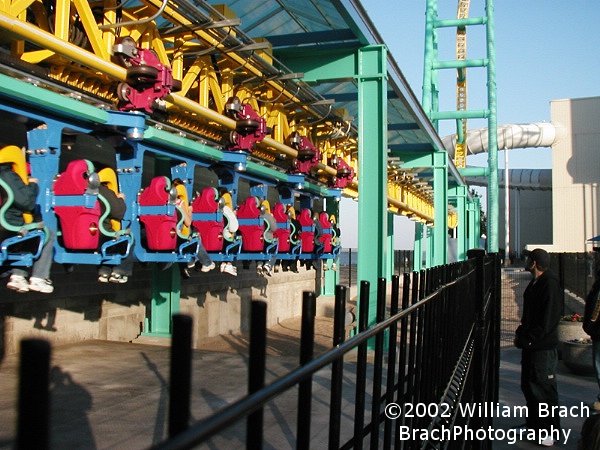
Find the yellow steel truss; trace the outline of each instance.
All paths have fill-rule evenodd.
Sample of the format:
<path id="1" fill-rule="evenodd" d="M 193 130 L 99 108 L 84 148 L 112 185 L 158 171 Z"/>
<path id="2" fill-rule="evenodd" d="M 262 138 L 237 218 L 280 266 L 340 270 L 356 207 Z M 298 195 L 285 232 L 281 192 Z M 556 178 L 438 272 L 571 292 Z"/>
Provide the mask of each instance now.
<path id="1" fill-rule="evenodd" d="M 117 84 L 126 80 L 126 69 L 119 64 L 112 52 L 113 44 L 127 37 L 133 39 L 139 47 L 153 50 L 163 65 L 171 68 L 174 78 L 182 82 L 182 90 L 167 96 L 167 123 L 221 145 L 237 124 L 223 113 L 227 100 L 234 95 L 251 105 L 267 122 L 273 133 L 261 142 L 253 155 L 268 162 L 277 164 L 297 156 L 297 151 L 286 143 L 288 136 L 295 131 L 309 137 L 322 151 L 322 161 L 317 167 L 317 175 L 323 182 L 336 175 L 336 169 L 327 165 L 332 157 L 342 158 L 357 172 L 357 140 L 343 111 L 322 117 L 318 110 L 298 97 L 299 89 L 289 88 L 297 85 L 267 76 L 253 58 L 257 54 L 264 63 L 270 64 L 272 60 L 268 49 L 254 52 L 232 49 L 220 35 L 211 29 L 205 29 L 190 21 L 177 5 L 157 0 L 144 0 L 142 5 L 129 8 L 118 7 L 116 0 L 89 2 L 85 0 L 56 0 L 51 6 L 40 0 L 0 0 L 0 28 L 5 44 L 10 43 L 12 55 L 26 62 L 47 68 L 49 76 L 78 90 L 95 96 L 114 106 L 117 102 Z M 433 198 L 419 187 L 398 183 L 391 175 L 388 185 L 388 203 L 391 211 L 429 224 L 433 223 Z M 158 11 L 162 20 L 170 23 L 169 31 L 162 34 L 153 18 Z M 356 198 L 358 189 L 354 181 L 344 191 L 344 195 Z M 233 15 L 224 6 L 221 11 L 227 18 Z M 226 36 L 235 36 L 235 28 L 229 28 Z"/>

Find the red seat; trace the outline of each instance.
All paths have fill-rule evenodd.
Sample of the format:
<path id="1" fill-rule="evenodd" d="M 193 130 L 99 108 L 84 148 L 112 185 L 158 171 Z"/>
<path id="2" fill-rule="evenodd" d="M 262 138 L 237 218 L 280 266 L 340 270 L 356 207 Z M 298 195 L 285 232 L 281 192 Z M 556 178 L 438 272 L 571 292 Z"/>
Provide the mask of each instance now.
<path id="1" fill-rule="evenodd" d="M 53 208 L 58 218 L 62 234 L 63 244 L 65 248 L 73 250 L 94 250 L 98 248 L 100 243 L 99 220 L 102 211 L 97 196 L 92 205 L 60 205 L 61 201 L 57 199 L 57 205 Z M 53 188 L 55 196 L 83 196 L 88 188 L 88 177 L 95 169 L 90 161 L 84 159 L 71 161 L 65 170 L 56 180 Z"/>
<path id="2" fill-rule="evenodd" d="M 199 232 L 203 246 L 209 252 L 221 251 L 223 248 L 223 228 L 224 226 L 222 213 L 219 211 L 218 196 L 218 191 L 212 187 L 206 187 L 201 191 L 200 195 L 196 197 L 192 203 L 193 222 L 192 223 L 195 229 Z"/>
<path id="3" fill-rule="evenodd" d="M 172 211 L 166 207 L 172 203 L 169 192 L 171 186 L 171 182 L 167 177 L 161 176 L 157 176 L 152 179 L 150 185 L 141 192 L 138 199 L 138 203 L 142 209 L 139 218 L 141 222 L 145 226 L 147 247 L 150 250 L 156 251 L 175 250 L 177 243 L 177 211 L 173 206 Z M 144 214 L 143 207 L 165 207 L 164 211 L 151 211 Z"/>
<path id="4" fill-rule="evenodd" d="M 278 251 L 281 253 L 286 253 L 291 251 L 290 234 L 291 234 L 289 218 L 285 210 L 285 205 L 281 203 L 276 203 L 273 208 L 273 215 L 277 223 L 278 227 L 273 233 L 275 237 L 278 241 Z"/>
<path id="5" fill-rule="evenodd" d="M 303 209 L 300 213 L 298 219 L 302 228 L 300 233 L 300 237 L 302 244 L 302 253 L 313 253 L 315 244 L 314 240 L 315 234 L 314 230 L 315 228 L 314 220 L 312 218 L 312 213 L 310 209 Z"/>
<path id="6" fill-rule="evenodd" d="M 250 196 L 238 207 L 237 216 L 239 224 L 239 230 L 242 236 L 242 250 L 252 252 L 262 252 L 264 249 L 264 225 L 260 218 L 261 212 L 259 208 L 259 201 L 257 197 Z"/>
<path id="7" fill-rule="evenodd" d="M 333 232 L 330 220 L 326 212 L 321 212 L 318 219 L 322 230 L 321 234 L 317 236 L 317 240 L 323 248 L 323 253 L 331 253 L 333 250 L 332 240 L 333 236 Z"/>

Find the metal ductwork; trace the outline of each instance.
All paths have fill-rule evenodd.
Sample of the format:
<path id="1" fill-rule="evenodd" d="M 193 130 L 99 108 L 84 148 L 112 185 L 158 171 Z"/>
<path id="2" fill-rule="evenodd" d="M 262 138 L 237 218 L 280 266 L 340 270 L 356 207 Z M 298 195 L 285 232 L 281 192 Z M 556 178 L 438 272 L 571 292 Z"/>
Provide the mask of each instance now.
<path id="1" fill-rule="evenodd" d="M 509 169 L 509 189 L 524 190 L 552 190 L 552 169 Z M 487 186 L 488 182 L 488 178 L 483 176 L 468 177 L 469 185 L 482 186 Z M 499 188 L 504 188 L 505 184 L 505 170 L 499 170 L 498 179 Z"/>
<path id="2" fill-rule="evenodd" d="M 497 127 L 497 136 L 498 150 L 523 148 L 544 147 L 551 147 L 562 135 L 561 128 L 551 123 L 541 122 L 529 124 L 510 124 Z M 488 128 L 483 128 L 468 131 L 466 143 L 467 145 L 467 154 L 479 154 L 488 150 Z M 453 157 L 456 143 L 456 133 L 443 138 L 442 141 L 450 157 Z"/>

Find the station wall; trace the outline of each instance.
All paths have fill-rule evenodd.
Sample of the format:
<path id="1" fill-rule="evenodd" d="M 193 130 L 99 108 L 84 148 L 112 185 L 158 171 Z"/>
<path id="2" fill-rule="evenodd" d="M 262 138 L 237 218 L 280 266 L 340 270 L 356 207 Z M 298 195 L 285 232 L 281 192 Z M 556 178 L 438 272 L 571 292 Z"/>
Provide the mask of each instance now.
<path id="1" fill-rule="evenodd" d="M 66 273 L 60 266 L 55 265 L 51 274 L 56 291 L 51 295 L 32 293 L 19 294 L 3 287 L 7 278 L 1 282 L 0 309 L 0 361 L 4 354 L 18 353 L 20 340 L 27 337 L 35 337 L 47 339 L 54 345 L 68 344 L 93 339 L 127 342 L 135 341 L 141 335 L 145 318 L 149 315 L 152 279 L 150 266 L 136 265 L 133 275 L 127 284 L 98 283 L 96 267 L 86 266 L 77 266 L 73 273 Z M 282 320 L 300 315 L 303 290 L 316 291 L 319 272 L 301 267 L 299 273 L 285 272 L 273 273 L 272 277 L 266 278 L 256 275 L 253 268 L 244 270 L 238 262 L 238 277 L 220 273 L 217 269 L 208 273 L 194 273 L 190 279 L 182 281 L 180 307 L 180 312 L 191 315 L 194 320 L 194 348 L 205 338 L 221 334 L 246 332 L 249 328 L 250 301 L 254 299 L 267 301 L 267 326 L 271 326 Z"/>

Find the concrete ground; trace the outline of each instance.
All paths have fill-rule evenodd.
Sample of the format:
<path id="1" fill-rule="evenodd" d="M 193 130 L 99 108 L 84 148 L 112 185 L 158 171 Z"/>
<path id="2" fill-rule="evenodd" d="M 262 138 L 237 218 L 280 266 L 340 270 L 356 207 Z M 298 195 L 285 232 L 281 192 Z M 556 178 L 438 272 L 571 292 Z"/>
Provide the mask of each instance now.
<path id="1" fill-rule="evenodd" d="M 168 407 L 168 374 L 169 348 L 146 339 L 145 343 L 123 343 L 90 341 L 53 348 L 52 360 L 52 449 L 127 449 L 146 448 L 165 439 Z M 199 420 L 243 396 L 246 390 L 247 339 L 231 335 L 207 341 L 203 348 L 194 352 L 193 369 L 192 420 Z M 265 408 L 265 449 L 295 448 L 297 389 L 293 388 Z M 299 320 L 290 319 L 271 329 L 268 338 L 267 383 L 297 367 L 296 357 L 298 346 Z M 0 448 L 12 448 L 15 432 L 17 371 L 18 359 L 15 355 L 6 357 L 0 366 Z M 326 448 L 328 432 L 329 372 L 327 368 L 314 375 L 311 448 Z M 506 348 L 502 352 L 500 376 L 500 406 L 524 405 L 519 386 L 519 350 Z M 571 375 L 561 362 L 558 375 L 561 404 L 569 406 L 592 401 L 599 390 L 593 378 Z M 351 355 L 345 364 L 344 393 L 342 420 L 342 443 L 351 435 L 353 426 L 354 366 Z M 214 438 L 205 448 L 244 448 L 245 422 Z M 325 351 L 331 341 L 331 319 L 317 318 L 315 354 Z M 572 431 L 567 441 L 556 447 L 576 450 L 583 417 L 567 417 L 562 419 L 563 428 Z M 493 448 L 498 450 L 540 448 L 524 440 L 512 444 L 507 440 L 494 442 Z M 508 430 L 524 421 L 520 417 L 497 418 L 493 425 L 499 429 Z"/>

